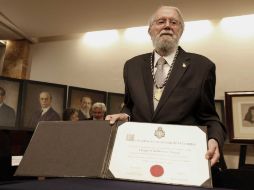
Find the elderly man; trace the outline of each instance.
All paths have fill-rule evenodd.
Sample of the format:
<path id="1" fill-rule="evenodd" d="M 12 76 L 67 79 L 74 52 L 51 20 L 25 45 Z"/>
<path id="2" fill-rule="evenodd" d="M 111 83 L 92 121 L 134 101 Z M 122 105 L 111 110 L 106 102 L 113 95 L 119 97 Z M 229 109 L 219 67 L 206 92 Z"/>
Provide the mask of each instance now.
<path id="1" fill-rule="evenodd" d="M 35 128 L 37 125 L 39 121 L 58 121 L 61 119 L 59 115 L 51 106 L 52 101 L 52 97 L 50 93 L 48 92 L 41 92 L 39 96 L 39 100 L 41 108 L 38 110 L 33 114 L 31 119 L 29 123 L 29 127 Z"/>
<path id="2" fill-rule="evenodd" d="M 14 109 L 9 106 L 6 104 L 4 102 L 6 94 L 6 92 L 4 88 L 0 87 L 0 126 L 9 127 L 13 127 L 15 124 L 15 120 L 16 118 Z"/>
<path id="3" fill-rule="evenodd" d="M 113 123 L 117 120 L 121 120 L 126 121 L 129 117 L 131 121 L 157 123 L 192 125 L 208 126 L 208 150 L 206 154 L 206 158 L 211 160 L 213 166 L 219 159 L 225 137 L 225 129 L 220 121 L 215 109 L 214 97 L 215 93 L 215 64 L 205 57 L 200 55 L 186 52 L 177 45 L 184 29 L 184 22 L 181 14 L 178 8 L 167 6 L 162 6 L 153 14 L 149 22 L 149 26 L 148 33 L 150 34 L 154 48 L 153 52 L 137 56 L 127 61 L 124 67 L 125 97 L 124 103 L 126 103 L 121 114 L 109 115 L 105 118 Z"/>
<path id="4" fill-rule="evenodd" d="M 92 105 L 92 101 L 91 97 L 87 96 L 83 96 L 80 101 L 80 108 L 78 118 L 79 116 L 79 120 L 86 120 L 91 118 L 90 112 L 91 110 Z"/>
<path id="5" fill-rule="evenodd" d="M 95 120 L 104 120 L 105 114 L 107 110 L 105 104 L 101 102 L 97 102 L 95 103 L 94 103 L 91 110 L 92 110 L 92 119 Z"/>

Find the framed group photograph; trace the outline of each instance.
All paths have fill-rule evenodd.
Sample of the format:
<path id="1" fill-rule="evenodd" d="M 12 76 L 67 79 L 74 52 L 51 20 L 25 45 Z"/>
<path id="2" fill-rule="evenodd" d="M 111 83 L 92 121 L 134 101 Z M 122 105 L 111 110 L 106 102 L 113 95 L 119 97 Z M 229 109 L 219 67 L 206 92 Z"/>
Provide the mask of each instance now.
<path id="1" fill-rule="evenodd" d="M 115 114 L 120 113 L 124 105 L 124 94 L 117 93 L 113 93 L 109 92 L 108 94 L 107 103 L 107 111 L 108 109 L 107 113 L 110 114 Z"/>
<path id="2" fill-rule="evenodd" d="M 21 95 L 22 89 L 22 82 L 21 80 L 4 77 L 0 77 L 0 128 L 6 128 L 8 129 L 17 127 L 20 114 Z"/>
<path id="3" fill-rule="evenodd" d="M 246 143 L 254 143 L 254 91 L 235 91 L 233 92 L 225 92 L 225 99 L 226 111 L 227 123 L 231 142 Z"/>
<path id="4" fill-rule="evenodd" d="M 91 108 L 94 103 L 99 102 L 103 103 L 106 105 L 107 92 L 103 91 L 89 89 L 76 87 L 72 86 L 69 86 L 68 93 L 68 98 L 67 107 L 69 107 L 77 109 L 79 112 L 79 120 L 84 120 L 89 119 L 92 117 L 91 114 Z"/>
<path id="5" fill-rule="evenodd" d="M 23 90 L 22 110 L 21 123 L 21 128 L 35 129 L 39 121 L 57 121 L 62 120 L 62 114 L 66 106 L 67 86 L 65 85 L 56 84 L 36 81 L 32 81 L 24 81 Z"/>

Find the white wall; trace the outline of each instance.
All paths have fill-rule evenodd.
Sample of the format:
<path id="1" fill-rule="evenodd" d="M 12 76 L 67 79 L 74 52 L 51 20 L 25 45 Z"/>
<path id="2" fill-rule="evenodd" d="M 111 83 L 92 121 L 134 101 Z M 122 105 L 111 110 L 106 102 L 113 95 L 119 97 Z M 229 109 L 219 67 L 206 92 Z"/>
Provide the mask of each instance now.
<path id="1" fill-rule="evenodd" d="M 121 38 L 119 41 L 107 47 L 100 48 L 90 47 L 81 40 L 72 40 L 66 41 L 50 42 L 33 45 L 33 55 L 30 79 L 70 85 L 80 87 L 101 90 L 111 92 L 124 93 L 124 86 L 122 78 L 122 74 L 123 66 L 126 60 L 138 54 L 147 52 L 151 50 L 152 46 L 150 42 L 148 43 L 138 45 L 136 44 L 127 44 Z"/>

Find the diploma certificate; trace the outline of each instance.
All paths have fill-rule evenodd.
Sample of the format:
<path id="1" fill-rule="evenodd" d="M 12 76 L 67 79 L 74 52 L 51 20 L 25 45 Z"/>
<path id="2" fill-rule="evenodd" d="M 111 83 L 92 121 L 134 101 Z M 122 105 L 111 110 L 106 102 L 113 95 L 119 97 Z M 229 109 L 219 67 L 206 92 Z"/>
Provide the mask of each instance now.
<path id="1" fill-rule="evenodd" d="M 162 124 L 141 123 L 131 122 L 127 122 L 119 126 L 113 148 L 109 165 L 109 169 L 115 178 L 142 181 L 146 181 L 160 183 L 176 184 L 196 186 L 211 186 L 211 178 L 209 162 L 204 158 L 207 151 L 207 138 L 206 133 L 197 126 L 174 125 Z"/>

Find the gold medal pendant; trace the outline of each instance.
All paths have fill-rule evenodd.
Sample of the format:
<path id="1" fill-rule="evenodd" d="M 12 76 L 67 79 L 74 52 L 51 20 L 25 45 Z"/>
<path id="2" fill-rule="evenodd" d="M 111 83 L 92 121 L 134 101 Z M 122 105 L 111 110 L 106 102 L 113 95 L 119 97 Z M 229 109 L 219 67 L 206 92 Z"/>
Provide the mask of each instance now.
<path id="1" fill-rule="evenodd" d="M 155 91 L 154 96 L 155 100 L 159 101 L 161 97 L 163 90 L 162 88 L 156 88 Z"/>

